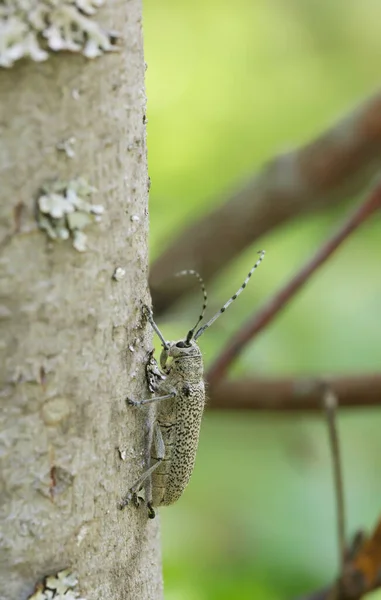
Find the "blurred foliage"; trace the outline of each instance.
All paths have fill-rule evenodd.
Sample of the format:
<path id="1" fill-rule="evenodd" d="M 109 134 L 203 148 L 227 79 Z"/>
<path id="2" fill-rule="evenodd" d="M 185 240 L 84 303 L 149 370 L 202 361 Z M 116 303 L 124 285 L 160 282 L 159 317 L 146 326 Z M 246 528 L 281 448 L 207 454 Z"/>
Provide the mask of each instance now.
<path id="1" fill-rule="evenodd" d="M 151 178 L 151 250 L 153 260 L 190 220 L 197 219 L 273 155 L 312 138 L 370 94 L 379 86 L 379 68 L 381 3 L 371 0 L 234 0 L 178 2 L 171 0 L 144 0 L 144 28 L 147 70 L 149 171 Z M 247 599 L 282 600 L 330 582 L 337 569 L 333 486 L 325 426 L 319 417 L 272 417 L 232 413 L 205 415 L 196 469 L 189 488 L 177 505 L 160 511 L 163 525 L 166 600 Z M 380 278 L 380 243 L 381 225 L 379 217 L 361 228 L 319 272 L 269 328 L 243 354 L 231 373 L 287 374 L 349 373 L 379 370 L 381 362 Z M 296 221 L 269 235 L 227 267 L 209 291 L 211 315 L 237 288 L 253 263 L 258 246 L 267 249 L 266 259 L 247 290 L 239 299 L 240 309 L 232 307 L 227 316 L 217 322 L 201 343 L 208 364 L 232 332 L 314 252 L 345 214 L 342 206 L 328 212 Z M 373 527 L 381 510 L 381 414 L 354 411 L 340 417 L 349 529 Z M 198 314 L 200 297 L 193 296 L 162 323 L 167 338 L 181 337 Z"/>

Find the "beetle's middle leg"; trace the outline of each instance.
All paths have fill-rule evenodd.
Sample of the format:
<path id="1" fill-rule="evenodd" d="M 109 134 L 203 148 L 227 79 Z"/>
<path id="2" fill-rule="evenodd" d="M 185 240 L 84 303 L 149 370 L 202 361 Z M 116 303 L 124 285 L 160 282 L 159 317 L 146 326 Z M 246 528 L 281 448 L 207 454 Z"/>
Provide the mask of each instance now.
<path id="1" fill-rule="evenodd" d="M 145 486 L 148 496 L 145 500 L 148 508 L 148 514 L 149 518 L 155 518 L 155 512 L 152 506 L 152 486 L 150 485 L 152 473 L 157 469 L 165 457 L 165 446 L 162 434 L 159 426 L 156 422 L 154 425 L 153 446 L 154 444 L 155 454 L 157 461 L 146 470 L 130 489 L 127 495 L 123 498 L 119 504 L 119 508 L 122 509 L 129 504 L 131 500 L 137 501 L 137 493 L 143 488 L 144 484 L 150 483 Z"/>
<path id="2" fill-rule="evenodd" d="M 127 404 L 138 407 L 144 405 L 164 400 L 176 397 L 176 393 L 177 392 L 173 391 L 169 393 L 162 396 L 151 397 L 151 398 L 138 401 L 136 401 L 130 398 L 126 398 L 126 400 Z"/>

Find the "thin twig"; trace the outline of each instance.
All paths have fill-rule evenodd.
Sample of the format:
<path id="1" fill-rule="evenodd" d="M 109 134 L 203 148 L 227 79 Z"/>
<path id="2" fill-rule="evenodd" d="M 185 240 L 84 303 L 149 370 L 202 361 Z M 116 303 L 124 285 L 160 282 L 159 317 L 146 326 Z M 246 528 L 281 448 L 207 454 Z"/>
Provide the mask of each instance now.
<path id="1" fill-rule="evenodd" d="M 293 218 L 333 206 L 364 191 L 381 166 L 381 93 L 378 93 L 334 124 L 312 142 L 271 159 L 261 170 L 234 190 L 230 198 L 223 204 L 214 201 L 215 209 L 185 229 L 179 235 L 151 267 L 150 284 L 156 317 L 168 310 L 184 293 L 191 293 L 192 282 L 186 279 L 178 280 L 173 277 L 174 272 L 189 268 L 199 271 L 207 282 L 245 248 L 252 244 L 265 234 Z"/>
<path id="2" fill-rule="evenodd" d="M 327 419 L 329 442 L 332 460 L 332 464 L 333 472 L 336 506 L 339 564 L 339 571 L 341 577 L 344 573 L 346 554 L 346 544 L 345 507 L 342 466 L 336 415 L 338 402 L 336 396 L 328 385 L 324 385 L 323 396 L 323 403 Z"/>
<path id="3" fill-rule="evenodd" d="M 222 351 L 210 369 L 207 376 L 209 383 L 213 385 L 222 378 L 233 361 L 243 349 L 247 343 L 251 340 L 270 323 L 286 304 L 306 282 L 312 275 L 334 252 L 348 237 L 355 230 L 381 207 L 381 185 L 380 181 L 367 198 L 344 223 L 334 235 L 322 245 L 313 258 L 309 260 L 295 276 L 258 311 L 254 317 L 241 328 Z"/>

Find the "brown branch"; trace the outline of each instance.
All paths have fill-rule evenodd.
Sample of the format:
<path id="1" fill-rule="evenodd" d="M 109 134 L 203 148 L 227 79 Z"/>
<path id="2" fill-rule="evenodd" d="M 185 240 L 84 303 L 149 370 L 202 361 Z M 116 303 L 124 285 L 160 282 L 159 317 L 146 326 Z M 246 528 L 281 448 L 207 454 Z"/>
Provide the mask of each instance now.
<path id="1" fill-rule="evenodd" d="M 215 386 L 211 386 L 208 390 L 209 399 L 207 408 L 217 410 L 247 410 L 276 412 L 321 411 L 321 404 L 320 381 L 323 380 L 329 383 L 330 387 L 337 397 L 340 408 L 350 408 L 381 407 L 381 374 L 374 374 L 337 377 L 285 378 L 281 379 L 251 378 L 230 381 L 224 380 Z"/>
<path id="2" fill-rule="evenodd" d="M 364 594 L 381 587 L 381 520 L 379 520 L 370 537 L 363 536 L 360 544 L 355 537 L 355 546 L 348 556 L 344 571 L 339 583 L 339 589 L 344 600 L 355 600 L 362 597 Z"/>
<path id="3" fill-rule="evenodd" d="M 186 279 L 177 280 L 172 277 L 174 273 L 185 268 L 197 269 L 207 281 L 245 248 L 267 232 L 295 217 L 333 205 L 362 191 L 381 166 L 381 93 L 379 93 L 341 120 L 315 140 L 302 147 L 274 158 L 225 203 L 184 230 L 154 264 L 151 270 L 150 284 L 156 316 L 165 311 L 184 293 L 190 291 L 193 282 Z"/>
<path id="4" fill-rule="evenodd" d="M 228 343 L 208 372 L 208 379 L 211 384 L 222 378 L 230 365 L 247 343 L 251 340 L 274 319 L 277 314 L 284 308 L 286 304 L 306 282 L 312 275 L 333 253 L 346 239 L 356 229 L 368 218 L 381 208 L 381 183 L 379 182 L 368 197 L 342 225 L 332 237 L 324 243 L 314 256 L 301 268 L 300 272 L 266 303 L 233 337 Z"/>

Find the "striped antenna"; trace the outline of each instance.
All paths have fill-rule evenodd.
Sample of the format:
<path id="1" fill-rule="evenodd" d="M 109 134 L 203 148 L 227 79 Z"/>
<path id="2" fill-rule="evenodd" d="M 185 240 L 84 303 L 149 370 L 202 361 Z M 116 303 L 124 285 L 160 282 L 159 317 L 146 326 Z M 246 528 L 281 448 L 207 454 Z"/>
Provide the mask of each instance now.
<path id="1" fill-rule="evenodd" d="M 223 306 L 208 322 L 199 329 L 194 336 L 195 342 L 205 331 L 208 328 L 214 323 L 216 319 L 220 317 L 226 310 L 236 299 L 242 292 L 245 288 L 254 271 L 255 271 L 262 261 L 265 255 L 265 251 L 263 249 L 257 253 L 260 255 L 259 258 L 248 274 L 245 280 L 242 285 L 239 289 Z M 199 320 L 197 324 L 201 321 Z"/>
<path id="2" fill-rule="evenodd" d="M 207 299 L 207 294 L 204 282 L 202 278 L 198 272 L 194 270 L 184 270 L 176 273 L 176 277 L 179 276 L 183 276 L 190 275 L 194 276 L 198 279 L 203 295 L 203 304 L 202 311 L 194 327 L 187 334 L 185 341 L 188 345 L 193 337 L 194 332 L 196 328 L 202 320 L 204 316 L 205 311 L 207 307 L 208 297 Z"/>

